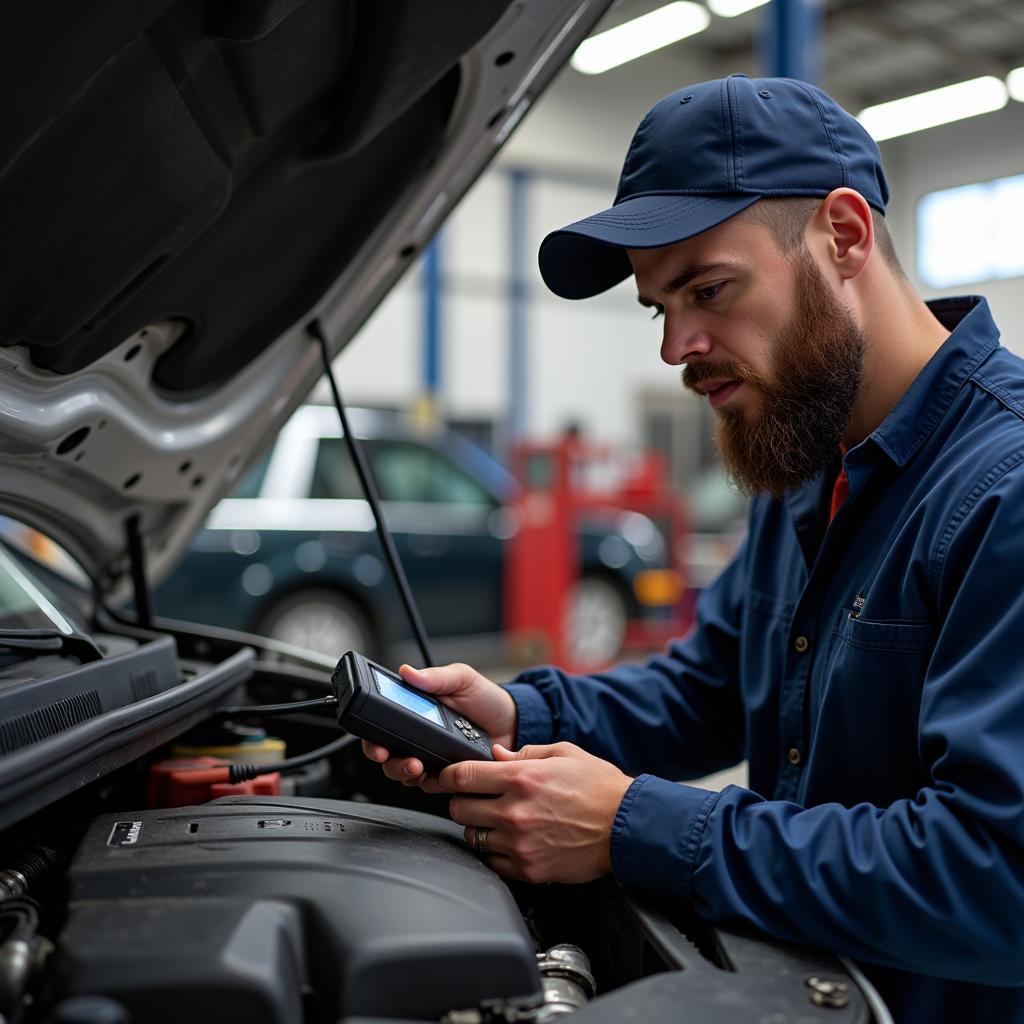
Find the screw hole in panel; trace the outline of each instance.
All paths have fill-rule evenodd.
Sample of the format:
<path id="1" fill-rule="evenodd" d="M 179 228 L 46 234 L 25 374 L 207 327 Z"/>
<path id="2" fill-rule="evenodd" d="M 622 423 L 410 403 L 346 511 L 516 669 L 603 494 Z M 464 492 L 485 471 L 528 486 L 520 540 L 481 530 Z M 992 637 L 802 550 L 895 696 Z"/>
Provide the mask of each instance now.
<path id="1" fill-rule="evenodd" d="M 56 448 L 56 453 L 59 455 L 67 454 L 79 446 L 88 436 L 91 430 L 89 426 L 85 426 L 75 430 L 64 438 Z"/>

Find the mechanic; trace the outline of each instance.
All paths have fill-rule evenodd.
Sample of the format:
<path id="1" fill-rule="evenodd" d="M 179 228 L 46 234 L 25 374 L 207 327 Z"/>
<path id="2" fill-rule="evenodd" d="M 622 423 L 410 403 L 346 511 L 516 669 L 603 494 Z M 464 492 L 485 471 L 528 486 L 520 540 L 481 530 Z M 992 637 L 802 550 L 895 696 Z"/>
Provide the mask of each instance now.
<path id="1" fill-rule="evenodd" d="M 686 88 L 661 100 L 641 122 L 628 151 L 614 207 L 548 235 L 539 253 L 543 279 L 561 297 L 590 297 L 634 274 L 641 304 L 664 319 L 661 355 L 717 412 L 717 440 L 728 471 L 752 498 L 747 539 L 719 579 L 700 596 L 695 630 L 644 663 L 578 677 L 548 666 L 528 670 L 503 689 L 465 665 L 402 671 L 407 681 L 437 694 L 496 738 L 495 762 L 464 762 L 427 778 L 420 763 L 365 745 L 391 778 L 454 795 L 450 813 L 498 874 L 535 881 L 583 882 L 610 873 L 623 884 L 690 902 L 710 922 L 746 922 L 781 940 L 811 944 L 858 958 L 900 1021 L 1024 1021 L 1024 451 L 1024 363 L 1002 347 L 986 302 L 978 296 L 922 302 L 900 269 L 883 217 L 889 194 L 877 147 L 858 122 L 821 91 L 798 81 L 735 76 Z M 734 764 L 746 757 L 751 785 L 714 792 L 678 783 Z"/>

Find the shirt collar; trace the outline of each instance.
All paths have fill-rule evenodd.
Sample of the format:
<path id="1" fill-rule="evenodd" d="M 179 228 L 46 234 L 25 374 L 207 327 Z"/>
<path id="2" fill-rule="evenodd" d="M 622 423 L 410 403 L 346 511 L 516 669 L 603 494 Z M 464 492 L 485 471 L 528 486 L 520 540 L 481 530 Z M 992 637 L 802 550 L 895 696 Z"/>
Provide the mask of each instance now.
<path id="1" fill-rule="evenodd" d="M 985 299 L 978 295 L 928 301 L 927 305 L 940 322 L 952 332 L 917 376 L 892 411 L 869 437 L 897 466 L 904 466 L 936 427 L 949 408 L 962 385 L 999 345 L 999 333 Z"/>
<path id="2" fill-rule="evenodd" d="M 927 305 L 944 326 L 952 331 L 949 337 L 931 358 L 884 421 L 866 440 L 849 451 L 843 458 L 852 494 L 862 486 L 863 479 L 872 472 L 871 441 L 899 467 L 905 465 L 946 413 L 960 387 L 999 345 L 999 333 L 984 297 L 970 296 L 928 301 Z M 808 567 L 813 563 L 827 522 L 825 499 L 831 492 L 839 466 L 833 465 L 806 483 L 787 491 L 784 496 Z"/>

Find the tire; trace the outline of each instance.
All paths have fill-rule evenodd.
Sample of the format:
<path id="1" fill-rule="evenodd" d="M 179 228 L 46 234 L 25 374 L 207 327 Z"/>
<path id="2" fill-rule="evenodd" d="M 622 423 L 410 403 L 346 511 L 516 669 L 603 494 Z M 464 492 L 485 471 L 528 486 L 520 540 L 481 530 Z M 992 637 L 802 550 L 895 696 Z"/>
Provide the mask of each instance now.
<path id="1" fill-rule="evenodd" d="M 337 659 L 351 649 L 367 654 L 375 648 L 373 632 L 366 614 L 354 601 L 342 594 L 326 589 L 310 589 L 295 593 L 275 604 L 262 620 L 259 631 L 264 636 Z"/>
<path id="2" fill-rule="evenodd" d="M 621 653 L 624 644 L 628 618 L 628 608 L 620 590 L 612 581 L 597 575 L 585 575 L 570 590 L 566 644 L 574 665 L 592 667 L 607 665 Z"/>

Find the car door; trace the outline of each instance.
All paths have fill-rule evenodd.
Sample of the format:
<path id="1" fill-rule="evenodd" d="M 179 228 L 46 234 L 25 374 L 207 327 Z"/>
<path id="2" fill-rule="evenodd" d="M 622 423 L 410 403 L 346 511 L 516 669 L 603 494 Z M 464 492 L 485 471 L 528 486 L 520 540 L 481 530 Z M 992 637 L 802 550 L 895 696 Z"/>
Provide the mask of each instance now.
<path id="1" fill-rule="evenodd" d="M 494 531 L 500 504 L 477 480 L 445 454 L 418 440 L 367 438 L 362 443 L 381 498 L 382 509 L 429 633 L 442 637 L 499 632 L 502 627 L 502 564 L 503 544 Z M 352 473 L 349 456 L 342 437 L 320 437 L 313 477 L 312 497 L 351 497 Z"/>

